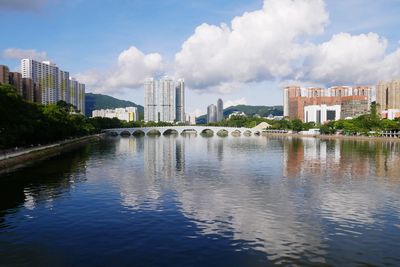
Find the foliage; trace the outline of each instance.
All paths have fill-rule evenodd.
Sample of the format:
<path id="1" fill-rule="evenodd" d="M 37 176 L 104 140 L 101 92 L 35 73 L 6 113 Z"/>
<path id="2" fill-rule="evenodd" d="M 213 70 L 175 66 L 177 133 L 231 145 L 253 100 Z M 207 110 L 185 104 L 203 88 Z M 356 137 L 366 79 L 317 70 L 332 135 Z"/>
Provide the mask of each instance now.
<path id="1" fill-rule="evenodd" d="M 25 101 L 17 93 L 14 87 L 10 85 L 0 85 L 0 149 L 9 148 L 19 146 L 25 146 L 43 144 L 72 137 L 77 137 L 87 135 L 95 132 L 95 129 L 88 119 L 79 114 L 70 114 L 72 106 L 62 101 L 55 105 L 40 105 Z"/>

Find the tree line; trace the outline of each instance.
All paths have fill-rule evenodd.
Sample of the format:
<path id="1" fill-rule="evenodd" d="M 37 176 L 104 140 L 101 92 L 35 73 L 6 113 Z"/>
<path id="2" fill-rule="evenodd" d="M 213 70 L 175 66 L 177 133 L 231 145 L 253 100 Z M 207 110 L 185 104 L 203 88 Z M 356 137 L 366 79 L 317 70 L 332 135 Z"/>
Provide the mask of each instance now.
<path id="1" fill-rule="evenodd" d="M 377 111 L 377 106 L 374 102 L 371 106 L 371 110 L 369 114 L 366 114 L 353 119 L 343 119 L 336 121 L 331 121 L 327 123 L 319 125 L 313 122 L 304 123 L 299 119 L 287 120 L 289 119 L 277 120 L 270 120 L 263 118 L 240 116 L 232 116 L 228 119 L 219 122 L 207 124 L 211 126 L 240 127 L 252 128 L 262 122 L 266 122 L 271 125 L 270 129 L 285 130 L 290 130 L 295 132 L 306 131 L 310 129 L 316 128 L 320 130 L 321 134 L 333 134 L 340 133 L 346 135 L 378 135 L 383 131 L 400 131 L 400 119 L 390 120 L 380 118 Z"/>

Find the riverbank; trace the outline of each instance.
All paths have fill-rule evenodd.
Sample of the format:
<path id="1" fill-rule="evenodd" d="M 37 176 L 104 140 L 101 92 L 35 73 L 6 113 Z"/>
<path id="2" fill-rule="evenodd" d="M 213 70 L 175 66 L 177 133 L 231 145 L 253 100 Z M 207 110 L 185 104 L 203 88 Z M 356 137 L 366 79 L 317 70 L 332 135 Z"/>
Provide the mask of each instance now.
<path id="1" fill-rule="evenodd" d="M 364 141 L 370 141 L 391 142 L 400 142 L 400 138 L 388 137 L 377 137 L 359 136 L 355 136 L 333 135 L 306 135 L 291 133 L 293 134 L 287 133 L 265 133 L 264 136 L 290 137 L 303 138 L 317 138 L 323 140 L 343 140 Z"/>
<path id="2" fill-rule="evenodd" d="M 77 148 L 88 143 L 93 142 L 99 140 L 104 137 L 104 134 L 98 134 L 72 139 L 70 139 L 47 145 L 39 146 L 31 148 L 21 149 L 0 153 L 0 173 L 18 168 L 36 162 L 36 161 L 46 159 Z"/>

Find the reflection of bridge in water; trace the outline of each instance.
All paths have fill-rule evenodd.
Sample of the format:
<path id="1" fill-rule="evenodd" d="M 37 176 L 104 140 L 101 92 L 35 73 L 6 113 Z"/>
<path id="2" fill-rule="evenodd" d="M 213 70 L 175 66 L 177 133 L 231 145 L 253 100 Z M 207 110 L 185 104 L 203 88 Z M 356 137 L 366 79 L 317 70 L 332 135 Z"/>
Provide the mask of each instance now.
<path id="1" fill-rule="evenodd" d="M 199 134 L 210 132 L 213 134 L 224 134 L 224 133 L 229 135 L 234 134 L 254 135 L 258 136 L 264 132 L 269 132 L 271 131 L 254 128 L 227 127 L 204 126 L 167 126 L 163 127 L 154 127 L 132 128 L 123 128 L 107 129 L 103 131 L 110 134 L 119 135 L 127 135 L 144 134 L 146 135 L 150 132 L 158 134 L 181 134 L 187 132 L 189 133 L 192 132 Z"/>

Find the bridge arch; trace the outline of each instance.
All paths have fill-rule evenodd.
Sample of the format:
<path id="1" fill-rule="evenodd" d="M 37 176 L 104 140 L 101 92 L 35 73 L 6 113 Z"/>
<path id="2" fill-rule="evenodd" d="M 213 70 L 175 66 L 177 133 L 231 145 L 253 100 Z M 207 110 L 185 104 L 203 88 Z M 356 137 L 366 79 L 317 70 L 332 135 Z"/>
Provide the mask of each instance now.
<path id="1" fill-rule="evenodd" d="M 232 136 L 237 137 L 241 136 L 241 131 L 237 129 L 236 129 L 232 131 L 231 134 Z"/>
<path id="2" fill-rule="evenodd" d="M 125 130 L 121 131 L 119 135 L 123 137 L 127 137 L 131 136 L 131 134 L 129 130 Z"/>
<path id="3" fill-rule="evenodd" d="M 217 131 L 217 135 L 221 137 L 225 137 L 229 136 L 229 131 L 225 129 L 220 129 L 222 130 Z"/>
<path id="4" fill-rule="evenodd" d="M 192 133 L 197 134 L 198 132 L 196 129 L 192 128 L 184 128 L 186 129 L 182 129 L 180 133 L 181 134 L 188 134 Z"/>
<path id="5" fill-rule="evenodd" d="M 251 136 L 252 134 L 251 130 L 245 130 L 243 133 L 244 136 Z"/>
<path id="6" fill-rule="evenodd" d="M 203 135 L 208 136 L 212 136 L 214 135 L 214 131 L 213 130 L 209 128 L 204 128 L 206 129 L 201 130 L 200 134 Z"/>
<path id="7" fill-rule="evenodd" d="M 178 130 L 174 129 L 168 129 L 164 130 L 162 134 L 165 135 L 179 135 L 179 134 Z"/>
<path id="8" fill-rule="evenodd" d="M 132 135 L 133 136 L 142 136 L 146 135 L 146 132 L 140 129 L 135 129 L 137 130 L 133 130 Z"/>
<path id="9" fill-rule="evenodd" d="M 160 136 L 161 134 L 160 130 L 156 129 L 151 129 L 147 131 L 147 135 L 150 136 Z"/>

